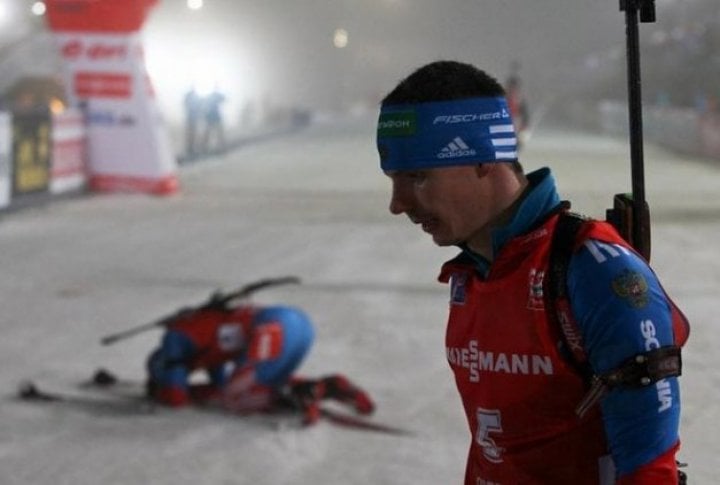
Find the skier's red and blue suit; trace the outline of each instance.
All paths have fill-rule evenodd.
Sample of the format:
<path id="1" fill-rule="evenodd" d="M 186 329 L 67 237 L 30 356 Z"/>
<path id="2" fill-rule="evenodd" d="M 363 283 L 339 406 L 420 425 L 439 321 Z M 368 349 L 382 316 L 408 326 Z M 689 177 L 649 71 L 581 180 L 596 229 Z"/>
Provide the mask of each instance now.
<path id="1" fill-rule="evenodd" d="M 232 309 L 211 308 L 190 312 L 173 323 L 164 334 L 160 345 L 149 357 L 147 367 L 153 395 L 159 401 L 172 405 L 183 405 L 195 397 L 201 399 L 224 387 L 232 374 L 245 369 L 249 369 L 254 384 L 268 388 L 276 388 L 287 382 L 311 347 L 314 337 L 313 327 L 309 318 L 299 309 L 283 306 L 254 307 L 250 306 L 242 306 Z M 206 370 L 210 381 L 209 386 L 189 386 L 190 375 L 197 370 Z"/>
<path id="2" fill-rule="evenodd" d="M 464 484 L 640 484 L 677 483 L 675 453 L 679 445 L 680 398 L 677 377 L 667 378 L 641 389 L 614 389 L 581 420 L 573 412 L 587 390 L 586 382 L 557 347 L 562 337 L 547 308 L 543 283 L 549 271 L 550 243 L 560 201 L 551 172 L 545 168 L 528 175 L 531 186 L 512 222 L 494 232 L 495 259 L 491 263 L 466 249 L 443 267 L 440 279 L 451 283 L 450 313 L 446 337 L 447 354 L 466 412 L 472 438 Z M 597 375 L 614 369 L 629 358 L 655 347 L 673 344 L 670 302 L 652 270 L 606 223 L 596 223 L 590 231 L 588 241 L 573 254 L 568 269 L 568 295 L 590 365 Z"/>

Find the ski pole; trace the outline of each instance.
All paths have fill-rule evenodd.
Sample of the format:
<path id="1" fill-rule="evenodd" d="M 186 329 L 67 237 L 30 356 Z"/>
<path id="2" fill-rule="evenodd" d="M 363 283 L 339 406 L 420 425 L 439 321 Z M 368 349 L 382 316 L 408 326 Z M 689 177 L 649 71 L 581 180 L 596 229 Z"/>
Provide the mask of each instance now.
<path id="1" fill-rule="evenodd" d="M 103 345 L 110 345 L 143 332 L 160 327 L 165 327 L 175 320 L 184 312 L 190 312 L 194 309 L 190 308 L 179 310 L 179 311 L 162 319 L 135 327 L 102 337 L 99 342 Z"/>

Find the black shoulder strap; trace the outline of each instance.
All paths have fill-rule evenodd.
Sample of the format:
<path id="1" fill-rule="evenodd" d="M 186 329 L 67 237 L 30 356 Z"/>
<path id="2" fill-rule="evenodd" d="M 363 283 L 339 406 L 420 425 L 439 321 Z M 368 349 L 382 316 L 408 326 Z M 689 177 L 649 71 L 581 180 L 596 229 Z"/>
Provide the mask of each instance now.
<path id="1" fill-rule="evenodd" d="M 559 297 L 567 297 L 567 273 L 575 242 L 576 236 L 585 219 L 578 215 L 567 211 L 561 211 L 554 232 L 551 244 L 550 257 L 551 283 L 549 288 L 550 296 L 553 300 Z"/>
<path id="2" fill-rule="evenodd" d="M 582 347 L 579 331 L 572 314 L 568 298 L 567 277 L 568 269 L 578 232 L 587 219 L 569 211 L 569 203 L 564 203 L 564 207 L 559 214 L 558 220 L 552 238 L 549 263 L 550 270 L 549 281 L 547 287 L 550 305 L 550 313 L 559 328 L 559 333 L 561 337 L 560 349 L 568 361 L 578 372 L 589 386 L 593 374 Z"/>

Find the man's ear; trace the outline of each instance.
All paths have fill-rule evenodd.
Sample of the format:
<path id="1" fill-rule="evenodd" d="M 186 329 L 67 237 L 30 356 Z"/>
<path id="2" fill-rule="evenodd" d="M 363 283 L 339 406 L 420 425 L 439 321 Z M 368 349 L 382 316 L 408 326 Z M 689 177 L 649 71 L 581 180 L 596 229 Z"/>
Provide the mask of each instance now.
<path id="1" fill-rule="evenodd" d="M 482 178 L 488 175 L 495 165 L 492 163 L 482 163 L 475 166 L 475 172 L 478 178 Z"/>

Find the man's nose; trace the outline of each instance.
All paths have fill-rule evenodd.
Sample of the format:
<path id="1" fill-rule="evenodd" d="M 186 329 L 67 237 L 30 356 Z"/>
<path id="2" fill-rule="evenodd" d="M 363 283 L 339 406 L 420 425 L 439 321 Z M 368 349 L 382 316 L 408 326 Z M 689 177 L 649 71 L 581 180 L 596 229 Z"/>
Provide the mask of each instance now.
<path id="1" fill-rule="evenodd" d="M 399 215 L 405 212 L 410 208 L 411 202 L 411 195 L 406 188 L 404 188 L 399 184 L 394 184 L 391 198 L 389 206 L 389 211 L 394 215 Z"/>

